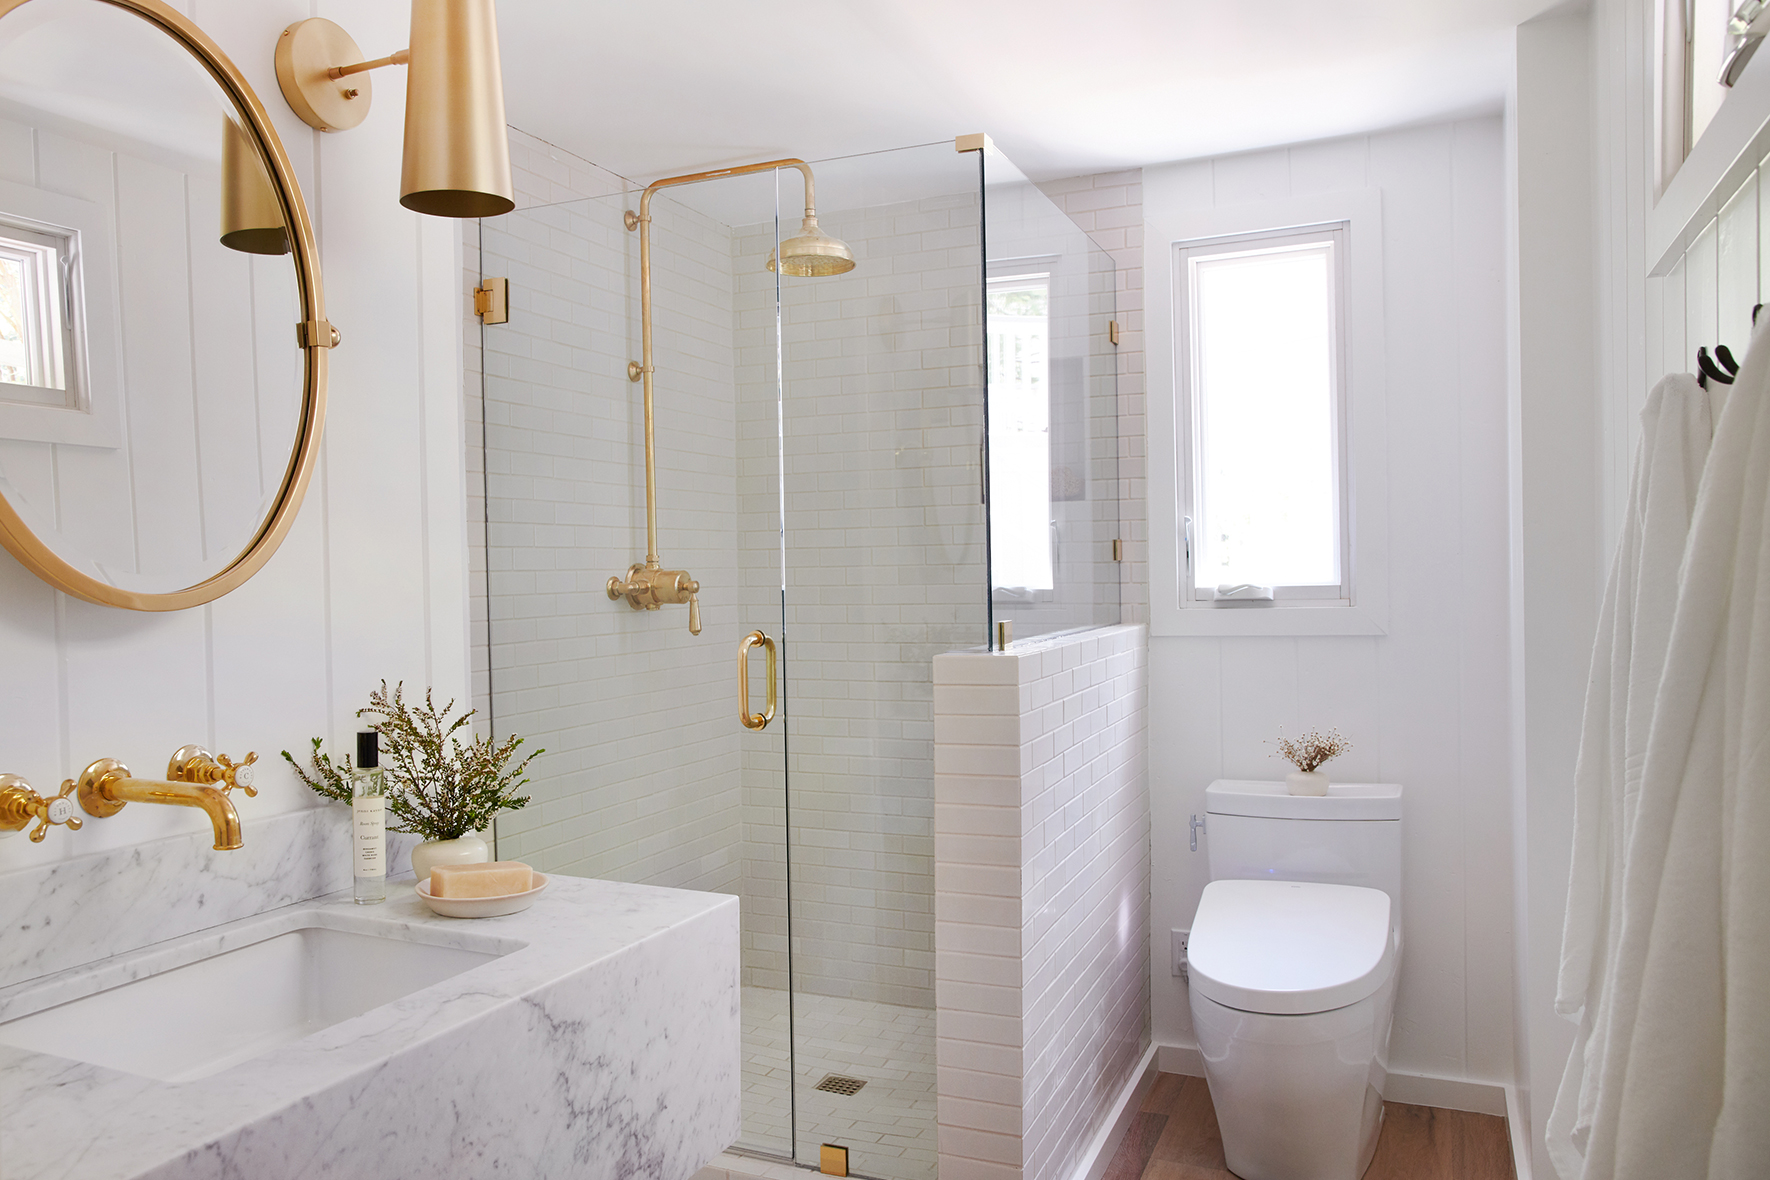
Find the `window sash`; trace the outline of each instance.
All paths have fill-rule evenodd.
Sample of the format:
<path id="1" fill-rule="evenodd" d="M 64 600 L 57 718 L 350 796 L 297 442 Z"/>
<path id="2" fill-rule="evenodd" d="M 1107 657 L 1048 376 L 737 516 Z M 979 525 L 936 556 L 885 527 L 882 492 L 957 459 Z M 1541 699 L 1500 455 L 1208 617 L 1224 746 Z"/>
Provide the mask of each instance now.
<path id="1" fill-rule="evenodd" d="M 1184 608 L 1245 609 L 1286 605 L 1297 607 L 1352 606 L 1351 488 L 1348 475 L 1347 426 L 1347 222 L 1297 227 L 1175 242 L 1173 285 L 1175 307 L 1178 492 L 1181 527 L 1179 605 Z M 1273 600 L 1218 599 L 1215 586 L 1198 586 L 1198 530 L 1207 509 L 1201 468 L 1203 417 L 1198 350 L 1196 346 L 1197 314 L 1192 263 L 1224 257 L 1272 254 L 1314 245 L 1328 245 L 1330 256 L 1329 345 L 1331 460 L 1335 497 L 1335 538 L 1339 575 L 1338 583 L 1273 586 Z"/>
<path id="2" fill-rule="evenodd" d="M 68 401 L 67 338 L 72 328 L 62 273 L 73 257 L 71 237 L 0 221 L 0 256 L 17 265 L 21 273 L 19 329 L 25 381 L 0 381 L 0 399 L 27 404 L 64 404 Z"/>

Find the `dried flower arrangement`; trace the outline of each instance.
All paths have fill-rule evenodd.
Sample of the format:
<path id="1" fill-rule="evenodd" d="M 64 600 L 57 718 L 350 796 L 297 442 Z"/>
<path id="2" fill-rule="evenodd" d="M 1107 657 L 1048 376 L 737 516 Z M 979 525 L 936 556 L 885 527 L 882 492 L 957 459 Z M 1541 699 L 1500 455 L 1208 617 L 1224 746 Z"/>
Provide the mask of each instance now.
<path id="1" fill-rule="evenodd" d="M 428 689 L 423 706 L 407 706 L 402 697 L 403 681 L 389 694 L 384 680 L 357 715 L 377 718 L 383 767 L 390 782 L 387 805 L 393 820 L 389 830 L 416 833 L 428 841 L 457 839 L 469 833 L 487 830 L 499 811 L 519 809 L 531 800 L 515 793 L 528 782 L 523 773 L 533 758 L 546 751 L 537 749 L 512 766 L 511 762 L 525 740 L 514 736 L 497 745 L 476 735 L 466 744 L 457 735 L 477 711 L 450 720 L 456 701 L 437 711 Z M 281 753 L 305 784 L 324 797 L 349 803 L 351 759 L 345 754 L 341 766 L 321 750 L 322 738 L 313 738 L 312 776 L 286 750 Z"/>
<path id="2" fill-rule="evenodd" d="M 1292 740 L 1280 735 L 1276 740 L 1277 751 L 1271 756 L 1284 758 L 1293 764 L 1299 772 L 1308 773 L 1317 771 L 1323 764 L 1351 749 L 1351 743 L 1341 735 L 1336 728 L 1325 733 L 1312 730 L 1304 732 L 1299 738 Z"/>

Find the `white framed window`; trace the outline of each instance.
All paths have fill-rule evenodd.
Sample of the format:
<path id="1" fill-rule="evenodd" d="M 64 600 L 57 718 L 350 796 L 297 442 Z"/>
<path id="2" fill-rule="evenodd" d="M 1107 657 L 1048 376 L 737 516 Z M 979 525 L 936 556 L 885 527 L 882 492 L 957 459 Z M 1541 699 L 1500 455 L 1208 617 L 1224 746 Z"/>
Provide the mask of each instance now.
<path id="1" fill-rule="evenodd" d="M 1344 327 L 1346 227 L 1343 223 L 1176 243 L 1175 258 L 1177 415 L 1181 438 L 1182 583 L 1179 597 L 1182 607 L 1256 609 L 1282 605 L 1351 605 L 1351 565 L 1345 456 L 1346 428 Z"/>
<path id="2" fill-rule="evenodd" d="M 1388 464 L 1382 199 L 1375 189 L 1350 189 L 1200 208 L 1194 174 L 1177 165 L 1146 171 L 1144 249 L 1149 432 L 1150 628 L 1155 636 L 1378 635 L 1388 630 Z M 1271 597 L 1224 597 L 1219 587 L 1272 587 Z"/>
<path id="3" fill-rule="evenodd" d="M 120 447 L 122 389 L 114 246 L 110 213 L 93 203 L 29 186 L 0 181 L 0 439 L 108 448 Z"/>
<path id="4" fill-rule="evenodd" d="M 990 562 L 994 596 L 1001 602 L 1048 601 L 1053 590 L 1050 405 L 1050 272 L 1041 271 L 990 276 L 986 285 L 989 448 Z"/>
<path id="5" fill-rule="evenodd" d="M 78 353 L 69 279 L 76 259 L 74 231 L 11 223 L 0 214 L 0 399 L 26 405 L 78 406 L 80 392 L 70 370 L 69 359 Z"/>

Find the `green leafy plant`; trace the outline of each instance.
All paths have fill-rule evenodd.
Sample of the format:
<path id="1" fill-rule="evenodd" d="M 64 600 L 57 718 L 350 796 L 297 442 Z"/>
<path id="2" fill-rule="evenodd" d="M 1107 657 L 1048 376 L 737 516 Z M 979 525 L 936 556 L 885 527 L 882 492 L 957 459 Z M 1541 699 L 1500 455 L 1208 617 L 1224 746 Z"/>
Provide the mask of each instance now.
<path id="1" fill-rule="evenodd" d="M 390 782 L 388 793 L 389 829 L 416 834 L 428 841 L 455 839 L 472 832 L 487 830 L 498 812 L 523 808 L 531 798 L 517 793 L 528 781 L 524 771 L 544 750 L 538 749 L 515 761 L 525 739 L 514 736 L 496 744 L 474 734 L 465 742 L 459 732 L 470 724 L 474 709 L 452 719 L 454 699 L 438 711 L 428 688 L 422 706 L 405 704 L 402 681 L 390 694 L 384 680 L 356 716 L 373 718 L 380 735 L 381 766 Z M 328 799 L 350 800 L 350 757 L 344 757 L 342 767 L 321 751 L 322 739 L 313 739 L 313 774 L 309 774 L 286 750 L 283 755 L 306 785 Z"/>
<path id="2" fill-rule="evenodd" d="M 1286 738 L 1281 734 L 1276 741 L 1277 750 L 1272 756 L 1281 757 L 1292 763 L 1300 771 L 1306 773 L 1316 771 L 1328 761 L 1342 754 L 1351 748 L 1351 743 L 1340 735 L 1338 729 L 1324 733 L 1317 731 L 1306 731 L 1296 740 Z"/>

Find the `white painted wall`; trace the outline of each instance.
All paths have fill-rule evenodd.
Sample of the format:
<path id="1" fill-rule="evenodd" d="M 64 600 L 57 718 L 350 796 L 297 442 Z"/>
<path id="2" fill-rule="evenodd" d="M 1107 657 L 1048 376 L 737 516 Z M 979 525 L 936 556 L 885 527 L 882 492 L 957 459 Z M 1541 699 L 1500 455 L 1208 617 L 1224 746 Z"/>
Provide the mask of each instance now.
<path id="1" fill-rule="evenodd" d="M 1541 1137 L 1573 1033 L 1553 1012 L 1572 831 L 1572 780 L 1602 579 L 1599 533 L 1600 473 L 1594 326 L 1593 158 L 1569 146 L 1590 143 L 1588 18 L 1578 13 L 1531 21 L 1518 29 L 1516 79 L 1507 117 L 1514 188 L 1509 216 L 1517 256 L 1510 295 L 1514 320 L 1510 379 L 1511 683 L 1510 749 L 1513 802 L 1516 1044 L 1519 1104 L 1537 1175 L 1554 1176 Z"/>
<path id="2" fill-rule="evenodd" d="M 1192 1044 L 1186 989 L 1168 970 L 1169 930 L 1187 927 L 1208 874 L 1205 844 L 1189 853 L 1187 815 L 1204 811 L 1204 789 L 1214 777 L 1274 778 L 1282 767 L 1268 756 L 1278 731 L 1338 725 L 1355 747 L 1330 770 L 1337 778 L 1401 782 L 1407 791 L 1405 924 L 1409 942 L 1399 989 L 1391 1065 L 1397 1072 L 1479 1082 L 1505 1081 L 1511 1074 L 1506 616 L 1506 433 L 1501 124 L 1491 117 L 1142 170 L 1142 194 L 1149 221 L 1161 210 L 1212 209 L 1343 190 L 1380 189 L 1383 213 L 1391 605 L 1388 634 L 1374 637 L 1158 638 L 1151 639 L 1152 987 L 1155 1040 L 1167 1044 Z M 1171 358 L 1149 357 L 1152 374 Z"/>
<path id="3" fill-rule="evenodd" d="M 279 97 L 271 58 L 277 35 L 291 21 L 318 14 L 341 21 L 364 45 L 403 45 L 410 12 L 403 0 L 336 3 L 331 0 L 189 0 L 179 6 L 217 40 L 257 89 L 288 149 L 319 234 L 328 313 L 344 341 L 331 355 L 329 411 L 321 461 L 298 520 L 273 560 L 246 586 L 208 606 L 169 614 L 144 614 L 94 606 L 58 594 L 0 554 L 0 657 L 10 688 L 0 717 L 0 766 L 49 792 L 97 757 L 112 756 L 147 772 L 188 741 L 236 755 L 256 749 L 264 767 L 259 798 L 241 802 L 247 846 L 233 855 L 252 860 L 252 819 L 315 807 L 318 801 L 288 773 L 276 751 L 302 751 L 311 736 L 324 736 L 336 750 L 359 728 L 353 714 L 381 678 L 465 699 L 468 689 L 460 367 L 459 227 L 407 212 L 397 202 L 403 119 L 401 88 L 383 86 L 370 119 L 351 133 L 321 137 L 298 120 Z M 200 811 L 133 805 L 115 818 L 91 819 L 78 834 L 57 829 L 40 845 L 16 836 L 0 841 L 0 871 L 208 829 Z"/>

